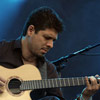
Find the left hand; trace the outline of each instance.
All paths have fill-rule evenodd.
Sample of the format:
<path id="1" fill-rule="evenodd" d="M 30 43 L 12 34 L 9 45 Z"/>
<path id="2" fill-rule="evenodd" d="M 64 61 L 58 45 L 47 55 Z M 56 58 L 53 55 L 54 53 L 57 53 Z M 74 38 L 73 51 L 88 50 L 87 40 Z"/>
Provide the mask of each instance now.
<path id="1" fill-rule="evenodd" d="M 100 84 L 99 85 L 97 82 L 97 77 L 99 82 L 100 83 L 100 78 L 98 78 L 99 76 L 100 75 L 96 75 L 95 77 L 93 76 L 91 76 L 88 80 L 88 77 L 85 77 L 86 83 L 86 88 L 83 90 L 82 95 L 85 100 L 87 100 L 91 97 L 100 89 Z M 90 83 L 89 81 L 90 78 Z"/>

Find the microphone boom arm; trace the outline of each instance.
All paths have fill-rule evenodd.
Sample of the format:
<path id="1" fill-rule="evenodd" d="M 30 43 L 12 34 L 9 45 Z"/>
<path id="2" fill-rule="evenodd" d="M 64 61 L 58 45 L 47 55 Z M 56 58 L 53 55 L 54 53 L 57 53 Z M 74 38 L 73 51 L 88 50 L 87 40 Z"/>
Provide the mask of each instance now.
<path id="1" fill-rule="evenodd" d="M 80 50 L 70 54 L 66 56 L 65 56 L 53 61 L 51 61 L 54 65 L 59 66 L 61 66 L 59 67 L 61 68 L 57 67 L 57 70 L 60 70 L 64 68 L 63 66 L 62 68 L 61 64 L 64 62 L 67 62 L 68 59 L 82 53 L 90 50 L 91 49 L 96 48 L 94 47 L 100 46 L 100 43 L 93 45 L 89 45 L 86 47 Z"/>

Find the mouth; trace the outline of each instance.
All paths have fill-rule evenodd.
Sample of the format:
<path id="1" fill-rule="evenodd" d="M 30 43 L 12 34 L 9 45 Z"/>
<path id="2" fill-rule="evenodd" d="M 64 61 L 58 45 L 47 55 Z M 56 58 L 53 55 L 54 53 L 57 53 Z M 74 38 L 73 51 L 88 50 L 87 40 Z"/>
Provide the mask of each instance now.
<path id="1" fill-rule="evenodd" d="M 49 50 L 47 49 L 42 48 L 42 50 L 41 48 L 42 53 L 46 54 Z"/>

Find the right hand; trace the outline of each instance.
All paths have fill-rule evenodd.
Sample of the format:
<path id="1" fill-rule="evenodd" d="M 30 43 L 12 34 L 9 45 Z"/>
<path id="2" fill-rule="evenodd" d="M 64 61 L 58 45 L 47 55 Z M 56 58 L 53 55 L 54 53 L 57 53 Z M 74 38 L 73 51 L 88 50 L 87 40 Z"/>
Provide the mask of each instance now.
<path id="1" fill-rule="evenodd" d="M 1 77 L 0 78 L 0 94 L 3 93 L 4 87 L 6 81 Z"/>

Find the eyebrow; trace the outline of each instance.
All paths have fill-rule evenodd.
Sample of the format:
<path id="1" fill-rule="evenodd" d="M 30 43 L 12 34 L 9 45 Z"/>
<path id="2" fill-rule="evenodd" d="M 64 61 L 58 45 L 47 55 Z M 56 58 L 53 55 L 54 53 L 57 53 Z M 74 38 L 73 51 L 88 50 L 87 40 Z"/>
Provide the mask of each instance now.
<path id="1" fill-rule="evenodd" d="M 44 34 L 44 36 L 48 37 L 54 40 L 55 41 L 56 41 L 58 37 L 57 35 L 57 38 L 54 38 L 50 35 Z"/>

